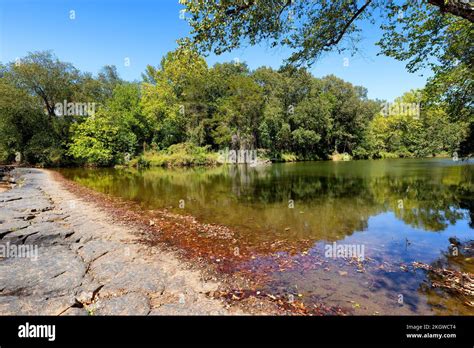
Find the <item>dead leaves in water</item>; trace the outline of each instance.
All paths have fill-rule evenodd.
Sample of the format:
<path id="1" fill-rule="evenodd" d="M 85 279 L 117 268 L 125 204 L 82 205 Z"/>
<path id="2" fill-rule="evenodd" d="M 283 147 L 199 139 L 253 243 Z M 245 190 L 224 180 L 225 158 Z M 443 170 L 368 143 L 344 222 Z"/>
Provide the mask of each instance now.
<path id="1" fill-rule="evenodd" d="M 295 298 L 302 298 L 303 294 L 297 294 L 281 295 L 268 293 L 262 290 L 236 289 L 238 290 L 218 291 L 206 294 L 215 298 L 220 298 L 226 300 L 227 302 L 242 301 L 253 298 L 272 302 L 277 305 L 280 310 L 284 311 L 288 314 L 301 315 L 344 315 L 346 314 L 341 308 L 326 306 L 321 303 L 309 305 L 307 305 L 302 301 Z"/>
<path id="2" fill-rule="evenodd" d="M 435 288 L 441 288 L 458 293 L 459 294 L 467 296 L 474 296 L 474 275 L 470 273 L 463 273 L 458 271 L 445 269 L 446 268 L 435 268 L 432 266 L 419 262 L 413 262 L 413 266 L 415 269 L 419 268 L 428 271 L 430 276 L 431 285 Z M 474 301 L 467 301 L 467 305 L 473 306 Z"/>

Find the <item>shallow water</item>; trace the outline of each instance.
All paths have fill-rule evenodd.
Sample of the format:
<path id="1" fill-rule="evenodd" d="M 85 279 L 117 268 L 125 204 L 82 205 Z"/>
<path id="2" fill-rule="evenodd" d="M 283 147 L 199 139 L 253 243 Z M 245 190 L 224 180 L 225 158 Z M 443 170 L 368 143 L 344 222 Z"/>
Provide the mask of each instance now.
<path id="1" fill-rule="evenodd" d="M 472 258 L 465 254 L 453 255 L 449 239 L 455 237 L 461 243 L 474 240 L 474 162 L 455 162 L 450 159 L 398 159 L 394 160 L 336 162 L 312 162 L 280 164 L 259 168 L 243 166 L 224 166 L 215 168 L 126 170 L 112 169 L 66 169 L 60 171 L 65 177 L 96 190 L 137 202 L 146 210 L 166 208 L 177 213 L 194 215 L 200 222 L 222 224 L 237 230 L 240 242 L 255 246 L 275 242 L 277 246 L 269 254 L 241 262 L 239 266 L 257 272 L 265 272 L 266 280 L 262 289 L 272 293 L 302 301 L 309 307 L 318 303 L 342 308 L 347 312 L 357 314 L 474 314 L 474 308 L 464 303 L 473 299 L 431 287 L 430 279 L 425 271 L 411 269 L 410 264 L 415 261 L 466 272 L 474 273 Z M 327 255 L 329 248 L 349 244 L 364 262 L 360 262 L 346 255 Z M 278 245 L 285 245 L 284 251 L 278 252 Z M 288 246 L 294 246 L 294 250 L 288 253 Z"/>

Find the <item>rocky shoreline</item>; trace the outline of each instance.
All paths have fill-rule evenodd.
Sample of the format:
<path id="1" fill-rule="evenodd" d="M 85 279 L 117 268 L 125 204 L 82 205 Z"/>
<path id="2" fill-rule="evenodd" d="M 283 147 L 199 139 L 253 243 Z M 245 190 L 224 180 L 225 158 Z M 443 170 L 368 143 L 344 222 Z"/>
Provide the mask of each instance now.
<path id="1" fill-rule="evenodd" d="M 201 273 L 181 259 L 172 251 L 141 243 L 140 231 L 115 222 L 94 204 L 83 200 L 63 187 L 52 177 L 52 173 L 46 170 L 26 168 L 17 168 L 9 172 L 16 184 L 13 188 L 0 193 L 0 315 L 210 315 L 243 314 L 241 310 L 227 306 L 224 302 L 206 295 L 218 289 L 220 284 L 214 280 L 204 279 Z"/>

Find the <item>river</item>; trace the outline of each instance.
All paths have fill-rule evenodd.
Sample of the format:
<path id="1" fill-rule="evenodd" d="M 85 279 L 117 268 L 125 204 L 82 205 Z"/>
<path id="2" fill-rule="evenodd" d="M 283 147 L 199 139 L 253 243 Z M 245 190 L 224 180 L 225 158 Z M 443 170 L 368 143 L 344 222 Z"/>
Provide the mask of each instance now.
<path id="1" fill-rule="evenodd" d="M 415 261 L 436 267 L 474 273 L 473 258 L 460 247 L 474 239 L 474 162 L 445 159 L 393 159 L 368 161 L 287 163 L 254 168 L 243 165 L 207 168 L 170 169 L 156 168 L 143 170 L 127 169 L 60 169 L 65 177 L 95 190 L 131 201 L 147 211 L 165 209 L 175 213 L 194 216 L 199 222 L 224 225 L 237 231 L 237 240 L 231 248 L 238 255 L 240 246 L 260 250 L 251 257 L 235 260 L 234 270 L 245 269 L 264 276 L 259 289 L 315 307 L 321 304 L 341 308 L 349 314 L 404 314 L 473 315 L 474 308 L 465 303 L 474 300 L 435 286 L 429 272 L 411 267 Z"/>

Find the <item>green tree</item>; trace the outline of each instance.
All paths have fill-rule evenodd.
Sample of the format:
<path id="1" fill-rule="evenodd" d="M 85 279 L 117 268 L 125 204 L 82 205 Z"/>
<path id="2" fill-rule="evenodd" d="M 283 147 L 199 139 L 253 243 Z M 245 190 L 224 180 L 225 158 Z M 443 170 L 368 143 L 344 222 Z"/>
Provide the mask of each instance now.
<path id="1" fill-rule="evenodd" d="M 214 136 L 216 144 L 225 147 L 230 147 L 240 149 L 252 149 L 258 147 L 260 141 L 258 131 L 262 114 L 263 100 L 260 86 L 249 76 L 235 75 L 229 80 L 229 95 L 220 99 L 219 105 L 213 120 L 215 127 Z"/>
<path id="2" fill-rule="evenodd" d="M 343 0 L 326 1 L 322 0 L 313 1 L 297 0 L 266 0 L 224 1 L 220 2 L 185 0 L 181 1 L 189 15 L 187 19 L 192 29 L 190 39 L 182 40 L 183 44 L 190 43 L 195 45 L 203 52 L 213 52 L 217 54 L 232 50 L 240 46 L 243 41 L 253 45 L 261 41 L 266 41 L 273 47 L 278 45 L 287 47 L 294 52 L 289 58 L 289 63 L 312 64 L 322 53 L 336 49 L 340 52 L 346 50 L 356 50 L 362 21 L 373 21 L 375 12 L 385 14 L 382 18 L 382 28 L 392 18 L 403 15 L 403 11 L 407 11 L 419 9 L 423 12 L 435 13 L 439 16 L 443 16 L 447 13 L 472 23 L 474 19 L 472 5 L 459 1 L 447 1 L 441 0 L 419 1 L 405 0 L 400 2 L 381 0 L 367 0 L 363 1 Z M 408 40 L 418 40 L 409 36 Z"/>
<path id="3" fill-rule="evenodd" d="M 34 98 L 24 91 L 14 86 L 5 79 L 0 78 L 0 150 L 0 162 L 10 162 L 14 159 L 16 151 L 20 153 L 26 161 L 37 163 L 36 159 L 45 160 L 44 151 L 51 151 L 51 136 L 47 134 L 50 129 L 47 117 L 42 111 L 41 107 Z M 39 151 L 34 151 L 35 146 L 41 138 L 45 144 L 44 148 Z"/>
<path id="4" fill-rule="evenodd" d="M 185 101 L 191 88 L 196 92 L 196 80 L 204 81 L 207 73 L 207 63 L 193 51 L 185 48 L 180 48 L 175 51 L 168 53 L 162 60 L 160 66 L 156 68 L 149 66 L 143 75 L 144 79 L 142 86 L 143 91 L 142 104 L 144 114 L 147 119 L 156 124 L 155 136 L 153 141 L 161 147 L 166 147 L 186 140 L 186 134 L 193 131 L 188 127 L 200 124 L 199 116 L 192 113 L 192 107 L 186 108 Z"/>
<path id="5" fill-rule="evenodd" d="M 142 141 L 151 140 L 152 126 L 142 114 L 140 102 L 140 89 L 138 85 L 132 84 L 123 84 L 117 86 L 114 90 L 112 98 L 107 101 L 106 105 L 102 108 L 94 115 L 89 117 L 82 123 L 74 124 L 72 128 L 72 142 L 69 148 L 69 154 L 75 158 L 89 165 L 105 166 L 123 163 L 127 154 L 132 156 L 138 153 Z"/>
<path id="6" fill-rule="evenodd" d="M 25 57 L 16 62 L 10 63 L 8 69 L 5 74 L 5 77 L 19 88 L 39 98 L 43 103 L 48 115 L 51 119 L 55 117 L 55 104 L 64 102 L 64 100 L 73 101 L 73 96 L 80 77 L 79 71 L 71 64 L 59 61 L 50 51 L 30 53 Z"/>

